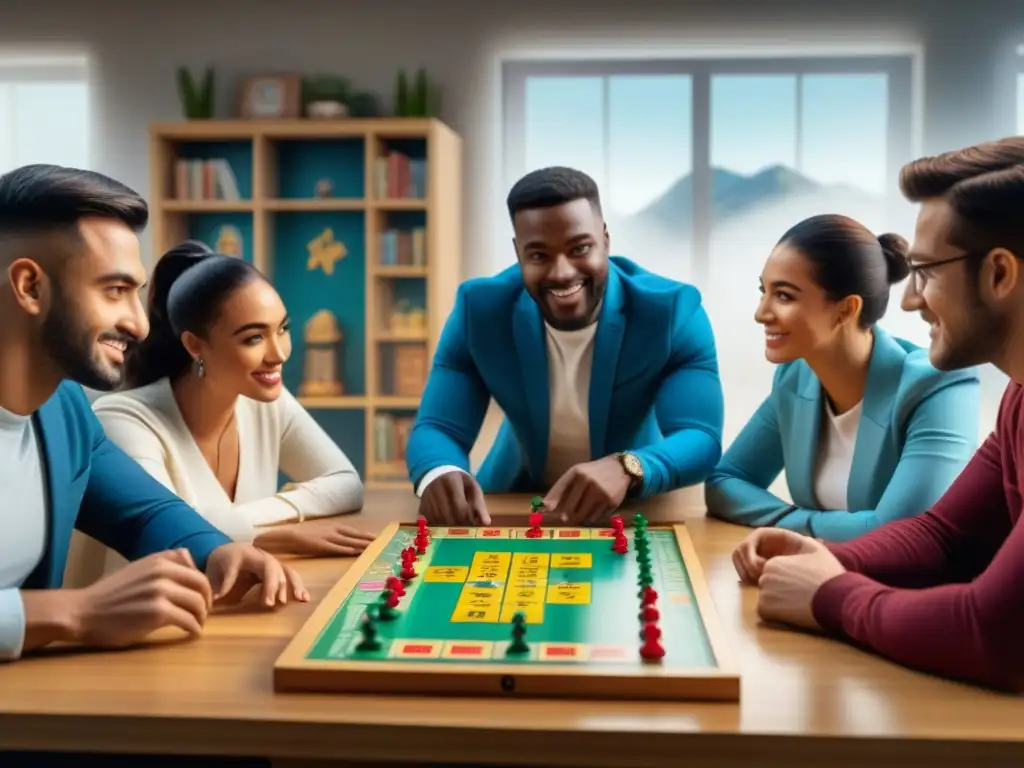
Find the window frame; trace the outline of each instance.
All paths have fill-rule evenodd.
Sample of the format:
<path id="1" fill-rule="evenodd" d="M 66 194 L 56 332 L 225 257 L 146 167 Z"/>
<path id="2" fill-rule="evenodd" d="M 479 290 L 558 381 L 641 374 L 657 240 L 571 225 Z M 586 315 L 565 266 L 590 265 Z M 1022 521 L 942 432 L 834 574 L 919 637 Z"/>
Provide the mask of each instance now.
<path id="1" fill-rule="evenodd" d="M 505 189 L 528 170 L 525 166 L 525 102 L 526 82 L 531 78 L 554 77 L 604 77 L 603 125 L 605 140 L 605 165 L 607 169 L 608 103 L 608 78 L 621 75 L 681 75 L 690 77 L 692 93 L 690 132 L 693 188 L 693 274 L 700 284 L 710 276 L 712 175 L 710 161 L 711 149 L 711 80 L 719 75 L 797 75 L 797 158 L 802 156 L 801 114 L 802 76 L 826 74 L 886 74 L 888 78 L 888 131 L 886 151 L 887 176 L 894 180 L 886 195 L 886 201 L 896 196 L 896 180 L 902 165 L 914 158 L 914 55 L 900 54 L 827 57 L 818 56 L 673 59 L 511 60 L 502 62 L 502 167 Z"/>
<path id="2" fill-rule="evenodd" d="M 5 54 L 0 48 L 0 87 L 36 83 L 82 83 L 88 90 L 90 81 L 89 60 L 86 55 L 35 55 Z M 13 150 L 15 113 L 13 109 L 8 118 L 8 135 L 12 145 L 5 148 L 13 157 Z M 91 164 L 92 153 L 91 146 L 87 153 L 85 168 Z M 91 114 L 88 129 L 91 134 Z M 0 151 L 0 157 L 5 155 Z"/>

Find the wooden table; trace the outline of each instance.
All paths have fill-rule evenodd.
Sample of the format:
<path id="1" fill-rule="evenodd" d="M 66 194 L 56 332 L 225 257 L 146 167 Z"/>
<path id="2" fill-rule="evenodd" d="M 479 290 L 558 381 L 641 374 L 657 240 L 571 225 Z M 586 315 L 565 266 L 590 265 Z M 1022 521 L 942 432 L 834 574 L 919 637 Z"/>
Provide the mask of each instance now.
<path id="1" fill-rule="evenodd" d="M 746 530 L 709 520 L 671 495 L 640 507 L 653 523 L 685 520 L 704 567 L 718 611 L 743 674 L 741 704 L 703 704 L 277 695 L 272 690 L 272 665 L 285 644 L 352 560 L 299 561 L 314 601 L 290 605 L 273 615 L 214 616 L 201 640 L 113 653 L 48 654 L 0 667 L 0 749 L 64 749 L 84 751 L 270 756 L 279 762 L 327 758 L 365 765 L 378 761 L 416 765 L 426 762 L 568 766 L 809 766 L 835 768 L 842 766 L 1007 766 L 1024 762 L 1024 700 L 917 674 L 831 640 L 760 626 L 755 615 L 756 592 L 739 586 L 730 561 L 731 550 Z M 377 530 L 392 519 L 413 520 L 416 500 L 406 492 L 369 492 L 365 510 L 351 522 Z M 495 513 L 524 510 L 524 498 L 506 497 L 488 501 Z"/>

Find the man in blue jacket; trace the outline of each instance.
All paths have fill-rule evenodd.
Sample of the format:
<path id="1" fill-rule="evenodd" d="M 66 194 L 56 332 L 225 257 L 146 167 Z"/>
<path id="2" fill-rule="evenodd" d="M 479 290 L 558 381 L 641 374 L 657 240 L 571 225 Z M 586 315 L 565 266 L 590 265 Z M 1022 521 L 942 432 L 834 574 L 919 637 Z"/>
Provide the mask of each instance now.
<path id="1" fill-rule="evenodd" d="M 463 283 L 441 336 L 406 454 L 409 473 L 421 499 L 421 513 L 434 522 L 489 523 L 483 493 L 545 492 L 544 511 L 566 522 L 596 522 L 629 497 L 646 497 L 704 481 L 720 458 L 724 407 L 712 329 L 696 288 L 654 274 L 621 257 L 609 257 L 609 240 L 596 185 L 585 173 L 557 166 L 532 172 L 517 182 L 507 197 L 518 264 L 494 276 Z M 492 397 L 506 416 L 492 449 L 474 479 L 470 472 L 469 455 Z"/>
<path id="2" fill-rule="evenodd" d="M 152 477 L 104 436 L 81 386 L 107 391 L 120 385 L 126 349 L 148 334 L 148 324 L 138 293 L 146 280 L 138 235 L 148 221 L 147 205 L 134 191 L 97 173 L 35 164 L 0 176 L 0 489 L 0 659 L 11 661 L 27 651 L 60 641 L 106 647 L 128 645 L 167 625 L 197 636 L 214 601 L 236 602 L 260 582 L 265 605 L 308 597 L 297 574 L 250 545 L 234 543 Z M 60 589 L 72 533 L 76 527 L 135 562 L 85 589 Z"/>

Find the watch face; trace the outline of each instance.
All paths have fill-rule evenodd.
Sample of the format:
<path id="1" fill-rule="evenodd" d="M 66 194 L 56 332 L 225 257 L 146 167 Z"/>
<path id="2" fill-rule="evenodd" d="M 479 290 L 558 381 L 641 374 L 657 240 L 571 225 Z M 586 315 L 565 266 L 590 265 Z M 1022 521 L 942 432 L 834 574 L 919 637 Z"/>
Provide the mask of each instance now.
<path id="1" fill-rule="evenodd" d="M 627 454 L 623 458 L 625 467 L 628 473 L 638 476 L 642 476 L 642 467 L 639 461 L 635 456 Z"/>

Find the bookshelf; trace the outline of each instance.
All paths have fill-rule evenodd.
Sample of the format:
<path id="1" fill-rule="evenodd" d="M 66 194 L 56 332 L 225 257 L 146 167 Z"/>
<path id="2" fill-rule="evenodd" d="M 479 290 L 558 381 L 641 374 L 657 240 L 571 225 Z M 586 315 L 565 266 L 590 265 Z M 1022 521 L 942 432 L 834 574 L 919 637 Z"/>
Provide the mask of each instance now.
<path id="1" fill-rule="evenodd" d="M 199 121 L 151 125 L 151 232 L 155 257 L 190 236 L 250 261 L 272 280 L 292 316 L 293 353 L 284 368 L 284 383 L 348 455 L 369 488 L 410 487 L 404 456 L 404 442 L 417 409 L 439 334 L 453 305 L 462 270 L 462 152 L 460 136 L 435 119 L 386 118 L 337 120 Z M 307 369 L 306 323 L 324 309 L 333 313 L 343 337 L 338 355 L 343 394 L 309 395 L 301 389 Z M 310 269 L 311 243 L 329 230 L 346 254 L 330 268 Z M 322 193 L 325 179 L 331 186 L 330 194 Z"/>

